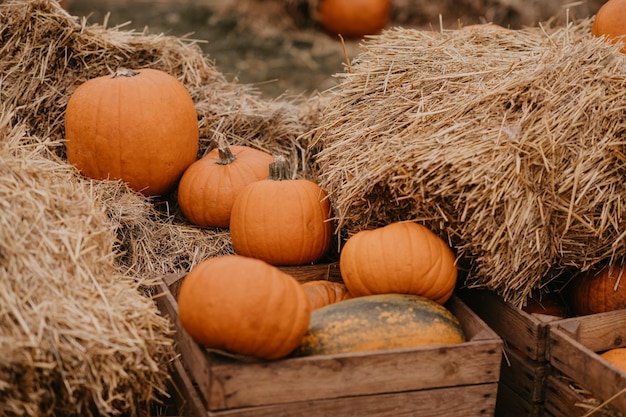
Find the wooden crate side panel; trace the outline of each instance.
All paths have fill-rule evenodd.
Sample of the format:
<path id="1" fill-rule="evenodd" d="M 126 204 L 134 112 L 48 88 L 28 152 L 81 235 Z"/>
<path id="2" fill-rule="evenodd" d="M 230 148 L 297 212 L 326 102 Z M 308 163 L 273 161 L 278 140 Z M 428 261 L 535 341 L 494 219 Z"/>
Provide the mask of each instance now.
<path id="1" fill-rule="evenodd" d="M 542 404 L 533 403 L 521 397 L 512 389 L 505 384 L 500 383 L 498 389 L 496 406 L 495 411 L 495 417 L 541 417 L 543 413 L 543 408 Z"/>
<path id="2" fill-rule="evenodd" d="M 547 322 L 543 321 L 539 316 L 527 313 L 520 309 L 516 308 L 491 292 L 483 290 L 468 290 L 463 292 L 463 301 L 492 329 L 510 346 L 517 348 L 531 359 L 537 361 L 546 361 Z"/>
<path id="3" fill-rule="evenodd" d="M 448 417 L 452 416 L 475 417 L 485 417 L 494 415 L 496 400 L 497 383 L 491 383 L 468 386 L 464 386 L 418 391 L 341 398 L 299 402 L 219 411 L 211 411 L 207 414 L 212 417 L 356 417 L 407 417 L 411 416 L 428 417 Z"/>
<path id="4" fill-rule="evenodd" d="M 545 380 L 547 369 L 547 363 L 530 360 L 519 355 L 516 351 L 506 348 L 505 347 L 501 367 L 500 381 L 512 389 L 524 400 L 533 403 L 543 402 L 545 393 Z"/>
<path id="5" fill-rule="evenodd" d="M 554 323 L 553 327 L 557 326 L 561 329 L 570 333 L 575 340 L 594 352 L 597 352 L 617 347 L 626 346 L 626 326 L 623 325 L 626 321 L 626 310 L 618 310 L 609 312 L 577 317 L 568 319 L 564 319 Z"/>
<path id="6" fill-rule="evenodd" d="M 603 400 L 611 399 L 611 405 L 622 413 L 626 413 L 626 374 L 604 360 L 596 353 L 574 339 L 571 333 L 562 330 L 558 325 L 550 329 L 550 364 L 566 376 L 581 384 L 595 396 Z M 621 395 L 611 398 L 622 391 Z"/>
<path id="7" fill-rule="evenodd" d="M 498 381 L 501 353 L 498 345 L 491 341 L 479 341 L 452 346 L 334 355 L 281 360 L 277 362 L 267 362 L 247 364 L 236 363 L 213 365 L 211 375 L 211 410 L 277 403 L 291 402 L 297 399 L 315 400 L 320 399 L 407 391 L 464 385 L 480 384 Z"/>

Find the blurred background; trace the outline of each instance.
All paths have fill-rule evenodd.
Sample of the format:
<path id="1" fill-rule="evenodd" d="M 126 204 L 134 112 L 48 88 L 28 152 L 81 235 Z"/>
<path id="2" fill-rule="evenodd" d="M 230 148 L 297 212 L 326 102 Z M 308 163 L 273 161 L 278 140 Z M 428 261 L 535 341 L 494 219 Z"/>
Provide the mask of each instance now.
<path id="1" fill-rule="evenodd" d="M 105 24 L 109 27 L 118 26 L 123 30 L 185 37 L 196 42 L 228 79 L 252 85 L 264 96 L 311 94 L 332 87 L 336 82 L 335 74 L 343 71 L 346 59 L 353 59 L 358 53 L 358 46 L 362 38 L 340 40 L 338 36 L 326 32 L 320 24 L 318 14 L 319 2 L 327 0 L 65 0 L 62 3 L 69 13 L 91 23 Z M 514 29 L 532 26 L 549 20 L 554 24 L 561 24 L 593 16 L 605 0 L 566 1 L 553 0 L 392 0 L 387 27 L 398 26 L 426 29 L 455 29 L 462 25 L 490 22 Z M 357 0 L 371 2 L 378 0 Z"/>

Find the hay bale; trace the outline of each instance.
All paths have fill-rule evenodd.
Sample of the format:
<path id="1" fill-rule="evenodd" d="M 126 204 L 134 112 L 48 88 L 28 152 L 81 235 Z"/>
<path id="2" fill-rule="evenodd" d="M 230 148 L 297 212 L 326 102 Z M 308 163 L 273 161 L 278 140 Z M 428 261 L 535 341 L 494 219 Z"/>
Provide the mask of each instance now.
<path id="1" fill-rule="evenodd" d="M 90 183 L 80 179 L 69 165 L 59 164 L 51 158 L 47 145 L 22 146 L 24 141 L 37 141 L 27 137 L 25 125 L 12 126 L 13 115 L 3 108 L 0 112 L 0 199 L 2 206 L 0 221 L 0 325 L 2 336 L 0 340 L 0 412 L 3 416 L 88 415 L 147 415 L 151 404 L 165 389 L 169 374 L 169 363 L 174 354 L 169 320 L 160 316 L 153 301 L 140 292 L 141 286 L 149 283 L 121 273 L 115 261 L 116 229 Z"/>
<path id="2" fill-rule="evenodd" d="M 482 30 L 420 31 L 397 28 L 365 41 L 359 54 L 333 92 L 316 136 L 316 160 L 321 185 L 329 192 L 343 236 L 398 220 L 415 220 L 426 224 L 454 246 L 463 266 L 467 260 L 465 286 L 493 289 L 509 301 L 520 306 L 532 291 L 573 270 L 583 271 L 604 262 L 622 259 L 626 253 L 626 205 L 624 137 L 626 133 L 625 59 L 616 47 L 591 36 L 589 20 L 552 29 L 539 27 L 522 30 Z"/>

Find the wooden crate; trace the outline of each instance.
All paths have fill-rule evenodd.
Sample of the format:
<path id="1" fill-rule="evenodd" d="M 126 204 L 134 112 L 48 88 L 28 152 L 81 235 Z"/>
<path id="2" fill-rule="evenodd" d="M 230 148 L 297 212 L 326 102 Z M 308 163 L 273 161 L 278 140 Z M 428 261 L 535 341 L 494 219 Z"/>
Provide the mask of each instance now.
<path id="1" fill-rule="evenodd" d="M 544 403 L 545 417 L 582 417 L 593 411 L 593 417 L 616 417 L 622 415 L 615 410 L 608 406 L 597 409 L 601 402 L 590 393 L 573 380 L 557 372 L 552 375 L 548 376 L 546 383 L 546 398 Z"/>
<path id="2" fill-rule="evenodd" d="M 446 306 L 460 319 L 468 341 L 458 345 L 426 347 L 281 359 L 276 361 L 241 361 L 211 352 L 197 344 L 182 328 L 177 317 L 176 295 L 183 276 L 170 276 L 163 279 L 157 301 L 161 311 L 172 319 L 176 328 L 177 345 L 188 381 L 189 401 L 201 416 L 281 416 L 334 417 L 359 415 L 376 417 L 383 416 L 415 415 L 437 417 L 456 415 L 465 417 L 494 415 L 501 360 L 502 340 L 457 297 L 453 297 Z M 301 281 L 320 278 L 318 268 L 314 274 L 305 273 L 297 278 Z M 337 280 L 338 275 L 326 268 L 327 279 Z"/>
<path id="3" fill-rule="evenodd" d="M 567 377 L 571 385 L 588 392 L 590 396 L 600 401 L 610 401 L 606 412 L 612 415 L 626 415 L 626 374 L 600 357 L 598 353 L 613 348 L 626 346 L 626 310 L 619 310 L 610 312 L 566 319 L 554 323 L 550 326 L 548 351 L 550 366 L 559 373 L 554 372 L 555 376 L 561 375 L 561 380 Z M 571 396 L 566 399 L 561 388 L 560 394 L 548 396 L 547 401 L 558 403 L 553 408 L 562 409 L 571 412 L 566 406 L 576 399 Z M 555 383 L 555 377 L 549 381 L 558 388 L 550 388 L 554 390 L 562 387 Z"/>
<path id="4" fill-rule="evenodd" d="M 500 385 L 496 413 L 497 417 L 520 416 L 538 416 L 543 414 L 543 405 L 546 389 L 546 378 L 550 371 L 547 353 L 548 336 L 549 326 L 563 318 L 558 317 L 526 312 L 505 301 L 494 293 L 486 290 L 465 290 L 460 293 L 463 300 L 481 319 L 503 339 L 505 345 L 501 368 Z"/>

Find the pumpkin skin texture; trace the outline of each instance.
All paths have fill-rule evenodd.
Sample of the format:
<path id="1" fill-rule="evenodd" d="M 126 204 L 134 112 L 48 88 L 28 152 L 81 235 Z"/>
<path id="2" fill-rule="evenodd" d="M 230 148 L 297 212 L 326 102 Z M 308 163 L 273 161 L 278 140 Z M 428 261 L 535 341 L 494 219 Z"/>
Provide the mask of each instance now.
<path id="1" fill-rule="evenodd" d="M 416 294 L 433 300 L 443 305 L 452 295 L 456 285 L 458 271 L 454 255 L 451 249 L 445 242 L 426 227 L 414 222 L 396 222 L 376 229 L 360 231 L 349 238 L 340 252 L 340 268 L 342 279 L 354 297 L 368 295 L 390 293 Z"/>
<path id="2" fill-rule="evenodd" d="M 303 283 L 302 285 L 308 297 L 312 310 L 315 310 L 324 306 L 352 298 L 346 286 L 342 283 L 324 280 L 314 280 Z"/>
<path id="3" fill-rule="evenodd" d="M 574 315 L 586 315 L 624 309 L 626 308 L 626 271 L 623 267 L 615 265 L 609 265 L 597 271 L 591 271 L 575 277 L 569 285 L 570 307 Z"/>
<path id="4" fill-rule="evenodd" d="M 299 282 L 289 275 L 274 267 L 260 260 L 232 255 L 221 255 L 206 260 L 195 266 L 184 279 L 178 295 L 179 318 L 182 326 L 197 342 L 209 348 L 221 350 L 236 354 L 271 360 L 286 356 L 298 346 L 308 327 L 311 312 L 307 297 Z"/>
<path id="5" fill-rule="evenodd" d="M 390 0 L 321 0 L 317 12 L 319 22 L 326 31 L 334 35 L 338 34 L 346 37 L 355 38 L 378 33 L 388 24 L 390 11 Z"/>
<path id="6" fill-rule="evenodd" d="M 626 348 L 615 348 L 606 351 L 600 354 L 601 357 L 618 368 L 624 372 L 626 372 Z"/>
<path id="7" fill-rule="evenodd" d="M 278 156 L 275 162 L 270 165 L 270 176 L 266 179 L 249 184 L 241 191 L 235 200 L 231 211 L 230 230 L 233 248 L 236 254 L 261 259 L 273 265 L 304 265 L 318 261 L 328 252 L 331 243 L 333 226 L 330 220 L 331 208 L 326 193 L 314 182 L 304 179 L 286 179 L 286 168 L 284 159 Z"/>
<path id="8" fill-rule="evenodd" d="M 619 39 L 626 35 L 626 0 L 609 0 L 601 6 L 597 12 L 591 29 L 592 35 L 599 37 L 604 37 L 608 41 L 615 43 L 619 41 L 626 41 L 626 39 Z M 626 44 L 621 50 L 622 53 L 626 52 Z"/>
<path id="9" fill-rule="evenodd" d="M 407 294 L 381 294 L 354 298 L 328 305 L 312 312 L 309 328 L 300 345 L 294 352 L 294 356 L 301 356 L 333 354 L 424 346 L 458 344 L 466 340 L 459 321 L 449 310 L 437 303 L 424 297 Z"/>
<path id="10" fill-rule="evenodd" d="M 249 183 L 267 178 L 269 174 L 269 164 L 274 160 L 273 156 L 265 152 L 246 146 L 228 146 L 222 144 L 194 163 L 186 170 L 181 179 L 178 188 L 178 203 L 185 217 L 193 224 L 203 227 L 211 227 L 228 228 L 232 206 L 237 195 Z"/>
<path id="11" fill-rule="evenodd" d="M 197 116 L 192 98 L 182 83 L 172 76 L 162 71 L 153 69 L 142 69 L 137 71 L 119 70 L 116 74 L 90 79 L 78 87 L 70 98 L 65 112 L 66 147 L 68 161 L 78 168 L 83 175 L 96 179 L 124 180 L 133 189 L 147 196 L 162 195 L 169 191 L 181 177 L 186 168 L 196 160 L 199 144 L 199 134 Z"/>

